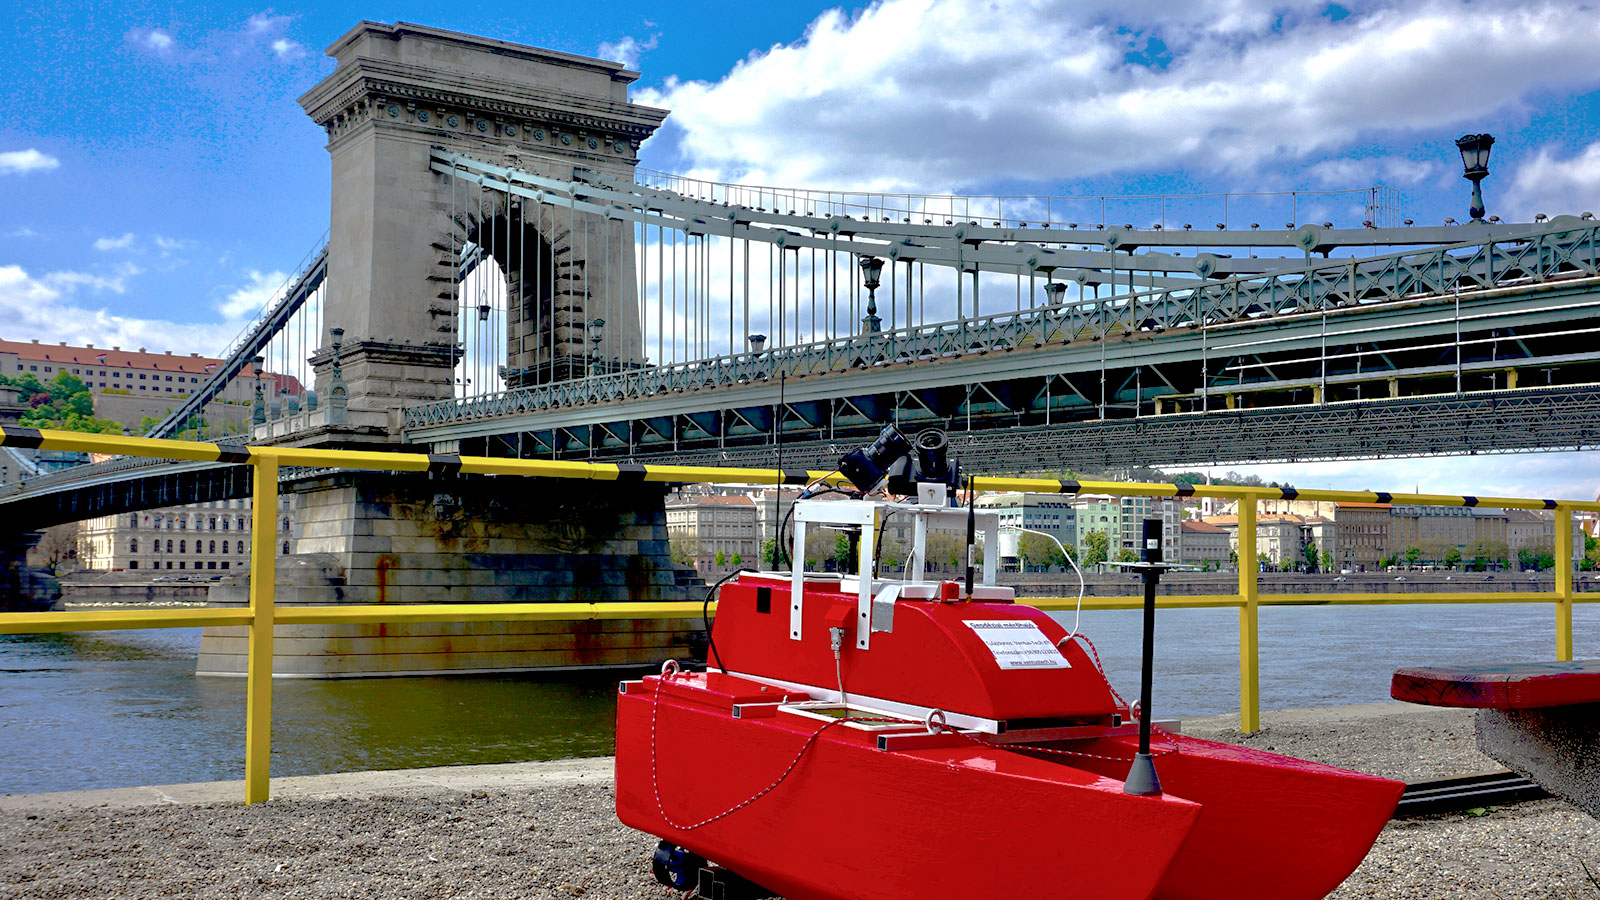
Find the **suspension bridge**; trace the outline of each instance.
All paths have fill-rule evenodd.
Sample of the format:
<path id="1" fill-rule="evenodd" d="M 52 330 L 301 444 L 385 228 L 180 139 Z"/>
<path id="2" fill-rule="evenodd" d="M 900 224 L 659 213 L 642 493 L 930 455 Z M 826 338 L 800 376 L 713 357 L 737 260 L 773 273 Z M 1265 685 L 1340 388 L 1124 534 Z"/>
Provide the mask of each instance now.
<path id="1" fill-rule="evenodd" d="M 1588 212 L 1524 222 L 1414 223 L 1389 189 L 1148 197 L 968 196 L 787 188 L 708 181 L 639 168 L 639 149 L 669 113 L 629 102 L 626 88 L 639 76 L 618 64 L 418 26 L 362 23 L 329 49 L 338 67 L 299 102 L 328 135 L 333 186 L 329 232 L 225 355 L 225 362 L 150 434 L 199 438 L 190 461 L 116 459 L 0 488 L 6 520 L 28 528 L 136 509 L 248 495 L 238 447 L 207 433 L 200 412 L 256 360 L 309 386 L 301 398 L 260 398 L 247 443 L 285 447 L 404 448 L 431 455 L 443 476 L 455 454 L 609 462 L 825 467 L 886 424 L 945 428 L 967 468 L 980 472 L 1586 449 L 1600 436 L 1600 243 Z M 296 538 L 295 553 L 330 552 L 344 560 L 353 588 L 385 583 L 378 555 L 355 547 L 361 528 Z M 342 508 L 358 521 L 373 490 L 354 477 L 286 467 L 284 478 Z"/>

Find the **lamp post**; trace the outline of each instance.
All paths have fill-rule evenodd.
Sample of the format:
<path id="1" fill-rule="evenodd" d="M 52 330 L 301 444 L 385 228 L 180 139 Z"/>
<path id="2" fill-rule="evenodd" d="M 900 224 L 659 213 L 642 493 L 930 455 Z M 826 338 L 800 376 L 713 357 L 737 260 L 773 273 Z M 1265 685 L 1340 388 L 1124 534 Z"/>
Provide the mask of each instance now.
<path id="1" fill-rule="evenodd" d="M 595 318 L 588 323 L 587 328 L 588 337 L 593 347 L 591 354 L 591 374 L 602 374 L 602 361 L 600 357 L 600 347 L 603 337 L 603 329 L 606 323 L 603 318 Z"/>
<path id="2" fill-rule="evenodd" d="M 1489 174 L 1488 163 L 1491 149 L 1495 139 L 1490 133 L 1463 135 L 1455 141 L 1461 155 L 1465 178 L 1472 182 L 1473 188 L 1471 205 L 1469 212 L 1472 223 L 1484 224 L 1485 206 L 1481 190 L 1481 181 Z"/>
<path id="3" fill-rule="evenodd" d="M 252 359 L 254 382 L 254 400 L 252 412 L 252 425 L 264 424 L 266 420 L 266 406 L 261 381 L 262 367 L 265 359 L 261 356 L 257 356 Z"/>
<path id="4" fill-rule="evenodd" d="M 1058 306 L 1062 304 L 1067 287 L 1065 283 L 1052 281 L 1047 283 L 1043 288 L 1046 294 L 1048 305 L 1053 306 Z"/>
<path id="5" fill-rule="evenodd" d="M 758 354 L 763 351 L 767 338 L 766 334 L 752 333 L 747 336 L 749 346 L 752 353 Z"/>
<path id="6" fill-rule="evenodd" d="M 882 260 L 875 257 L 865 257 L 860 260 L 860 265 L 864 281 L 864 286 L 869 290 L 869 296 L 866 308 L 866 315 L 862 318 L 863 331 L 869 333 L 881 332 L 881 320 L 877 315 L 877 308 L 875 298 L 875 290 L 880 285 L 881 273 L 884 265 Z"/>

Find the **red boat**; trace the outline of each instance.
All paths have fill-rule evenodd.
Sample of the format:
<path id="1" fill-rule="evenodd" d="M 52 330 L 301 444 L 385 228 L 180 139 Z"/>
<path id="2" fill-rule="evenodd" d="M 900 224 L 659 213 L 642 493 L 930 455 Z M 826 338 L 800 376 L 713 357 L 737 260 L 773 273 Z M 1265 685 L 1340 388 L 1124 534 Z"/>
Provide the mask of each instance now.
<path id="1" fill-rule="evenodd" d="M 721 588 L 707 672 L 690 673 L 669 662 L 661 675 L 623 683 L 617 719 L 616 807 L 622 823 L 664 839 L 655 859 L 657 878 L 678 888 L 701 886 L 701 896 L 781 896 L 790 900 L 924 900 L 973 895 L 1026 898 L 1205 900 L 1251 896 L 1296 900 L 1324 897 L 1356 868 L 1396 806 L 1402 783 L 1231 745 L 1160 732 L 1149 740 L 1160 783 L 1131 794 L 1130 767 L 1139 748 L 1139 729 L 1086 645 L 1038 609 L 1013 603 L 1010 589 L 994 586 L 992 553 L 983 584 L 924 583 L 914 562 L 907 582 L 795 573 L 746 573 Z M 876 522 L 884 504 L 799 502 L 794 547 L 804 547 L 805 520 Z M 982 513 L 898 505 L 932 521 L 955 513 L 970 521 Z M 871 527 L 862 527 L 861 571 L 871 571 Z"/>

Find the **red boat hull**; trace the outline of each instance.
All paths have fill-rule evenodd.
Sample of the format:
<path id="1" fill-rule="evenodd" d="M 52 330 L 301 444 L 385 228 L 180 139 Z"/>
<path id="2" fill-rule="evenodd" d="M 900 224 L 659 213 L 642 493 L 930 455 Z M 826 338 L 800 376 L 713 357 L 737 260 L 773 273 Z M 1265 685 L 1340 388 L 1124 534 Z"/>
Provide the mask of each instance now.
<path id="1" fill-rule="evenodd" d="M 1096 664 L 1058 623 L 1037 609 L 1005 603 L 902 601 L 867 649 L 842 640 L 837 658 L 829 642 L 830 629 L 853 633 L 858 601 L 840 583 L 807 586 L 799 610 L 790 603 L 787 579 L 747 575 L 721 592 L 713 658 L 725 671 L 646 678 L 626 685 L 617 710 L 616 807 L 621 822 L 674 843 L 792 900 L 924 900 L 969 895 L 1066 900 L 1233 900 L 1243 896 L 1306 900 L 1324 897 L 1359 864 L 1396 805 L 1404 786 L 1397 782 L 1226 744 L 1160 734 L 1152 749 L 1164 794 L 1130 795 L 1123 785 L 1137 746 L 1136 730 Z M 821 700 L 838 712 L 841 691 L 849 694 L 851 713 L 874 721 L 839 722 L 801 701 Z M 951 728 L 930 730 L 919 721 L 933 708 L 949 714 Z M 1027 646 L 1026 668 L 1011 664 Z"/>
<path id="2" fill-rule="evenodd" d="M 1097 900 L 1207 900 L 1255 895 L 1292 900 L 1323 898 L 1359 864 L 1399 798 L 1399 783 L 1262 752 L 1183 737 L 1163 737 L 1156 747 L 1165 794 L 1143 798 L 1124 794 L 1122 779 L 1137 742 L 1131 736 L 1041 745 L 1045 750 L 1015 750 L 968 740 L 935 750 L 880 751 L 871 736 L 836 725 L 827 727 L 801 752 L 821 723 L 788 715 L 734 719 L 727 691 L 703 689 L 705 675 L 680 676 L 656 697 L 660 679 L 646 679 L 619 698 L 616 774 L 618 815 L 622 822 L 693 851 L 793 900 L 930 900 L 975 887 L 995 896 Z M 702 825 L 774 784 L 788 770 L 787 778 L 747 806 Z M 1061 756 L 1048 748 L 1096 756 Z"/>

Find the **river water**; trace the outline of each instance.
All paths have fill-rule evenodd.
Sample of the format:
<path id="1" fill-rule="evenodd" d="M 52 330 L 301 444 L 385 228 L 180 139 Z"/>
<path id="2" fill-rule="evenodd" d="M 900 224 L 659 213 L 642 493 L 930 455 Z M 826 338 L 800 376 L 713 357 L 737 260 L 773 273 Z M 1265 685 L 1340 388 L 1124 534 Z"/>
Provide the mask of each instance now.
<path id="1" fill-rule="evenodd" d="M 198 628 L 0 637 L 0 793 L 26 793 L 243 778 L 244 679 L 194 676 Z M 273 775 L 287 775 L 608 755 L 612 749 L 616 675 L 519 675 L 330 680 L 279 680 L 274 689 Z M 1397 666 L 1553 659 L 1553 611 L 1547 603 L 1494 605 L 1268 608 L 1260 612 L 1263 708 L 1282 709 L 1386 700 L 1390 674 Z M 1159 613 L 1154 711 L 1158 718 L 1237 712 L 1237 610 L 1165 610 Z M 1139 612 L 1095 611 L 1083 615 L 1083 629 L 1095 642 L 1114 686 L 1132 700 L 1138 692 Z M 1600 657 L 1600 607 L 1581 605 L 1574 613 L 1577 658 Z"/>

